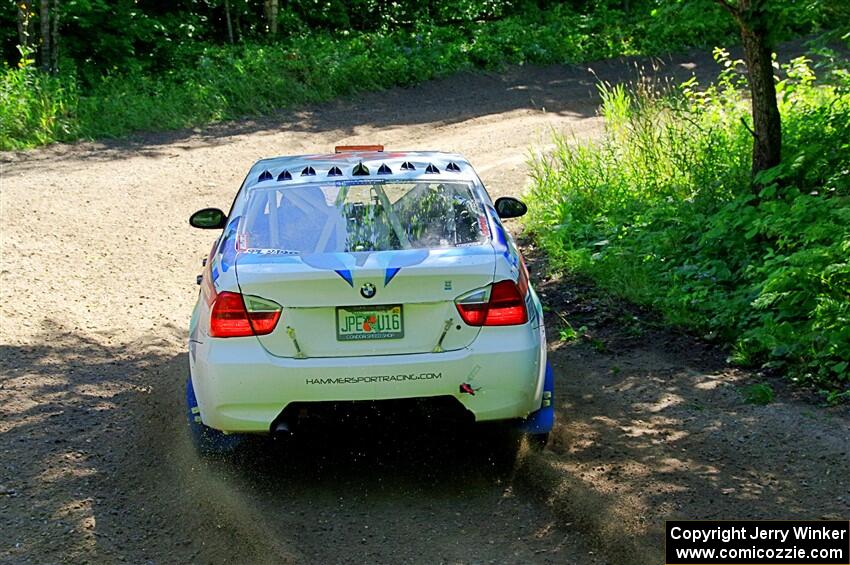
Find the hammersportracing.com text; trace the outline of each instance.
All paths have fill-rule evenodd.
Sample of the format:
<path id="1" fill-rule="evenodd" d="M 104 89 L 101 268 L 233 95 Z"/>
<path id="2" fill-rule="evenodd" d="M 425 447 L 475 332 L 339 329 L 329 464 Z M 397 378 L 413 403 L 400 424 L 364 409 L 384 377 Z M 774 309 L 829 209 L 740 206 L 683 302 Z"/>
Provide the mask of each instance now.
<path id="1" fill-rule="evenodd" d="M 442 378 L 442 373 L 417 373 L 386 375 L 365 376 L 351 377 L 305 378 L 306 385 L 358 384 L 388 382 L 414 381 L 421 380 L 436 380 Z"/>

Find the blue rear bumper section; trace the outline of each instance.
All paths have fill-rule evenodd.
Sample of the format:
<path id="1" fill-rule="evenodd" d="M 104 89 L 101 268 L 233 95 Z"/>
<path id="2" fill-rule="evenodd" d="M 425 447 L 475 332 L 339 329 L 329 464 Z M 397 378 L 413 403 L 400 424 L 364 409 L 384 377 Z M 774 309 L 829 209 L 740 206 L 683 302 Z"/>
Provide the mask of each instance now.
<path id="1" fill-rule="evenodd" d="M 554 410 L 554 377 L 551 365 L 547 361 L 546 371 L 544 381 L 544 395 L 542 407 L 538 410 L 530 414 L 521 424 L 520 428 L 523 432 L 531 434 L 539 434 L 548 433 L 553 428 L 555 415 Z"/>

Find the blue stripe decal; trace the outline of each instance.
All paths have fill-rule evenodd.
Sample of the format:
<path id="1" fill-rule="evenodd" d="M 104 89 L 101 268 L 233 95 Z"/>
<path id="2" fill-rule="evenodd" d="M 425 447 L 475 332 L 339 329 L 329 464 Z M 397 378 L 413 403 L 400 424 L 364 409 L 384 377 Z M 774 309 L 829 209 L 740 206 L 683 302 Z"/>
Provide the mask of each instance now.
<path id="1" fill-rule="evenodd" d="M 438 260 L 442 258 L 487 255 L 491 255 L 495 245 L 499 252 L 508 255 L 508 246 L 504 244 L 480 245 L 433 250 L 421 249 L 390 250 L 370 252 L 345 252 L 300 254 L 292 251 L 250 249 L 236 253 L 234 237 L 230 237 L 223 244 L 225 251 L 221 256 L 222 263 L 238 258 L 239 265 L 285 264 L 296 265 L 300 263 L 314 269 L 334 271 L 353 288 L 353 273 L 365 269 L 373 272 L 379 269 L 384 272 L 384 285 L 388 285 L 396 276 L 401 269 L 421 264 L 431 256 Z M 228 264 L 219 264 L 220 269 L 223 273 Z M 504 243 L 504 232 L 499 234 Z"/>
<path id="2" fill-rule="evenodd" d="M 386 287 L 389 283 L 401 269 L 400 267 L 396 267 L 392 268 L 387 268 L 385 274 L 385 285 Z"/>
<path id="3" fill-rule="evenodd" d="M 350 270 L 335 270 L 335 272 L 347 282 L 353 289 L 353 278 Z"/>
<path id="4" fill-rule="evenodd" d="M 235 262 L 237 253 L 236 244 L 236 234 L 240 217 L 238 216 L 229 221 L 226 230 L 226 234 L 220 248 L 220 258 L 221 272 L 226 273 L 230 267 Z"/>
<path id="5" fill-rule="evenodd" d="M 494 208 L 488 206 L 488 218 L 490 222 L 493 240 L 495 240 L 493 246 L 496 252 L 505 255 L 505 257 L 509 257 L 509 249 L 506 235 L 496 212 Z"/>
<path id="6" fill-rule="evenodd" d="M 301 260 L 307 265 L 316 269 L 342 271 L 349 271 L 356 266 L 356 261 L 353 254 L 343 253 L 319 253 L 315 254 L 307 254 L 301 255 Z"/>

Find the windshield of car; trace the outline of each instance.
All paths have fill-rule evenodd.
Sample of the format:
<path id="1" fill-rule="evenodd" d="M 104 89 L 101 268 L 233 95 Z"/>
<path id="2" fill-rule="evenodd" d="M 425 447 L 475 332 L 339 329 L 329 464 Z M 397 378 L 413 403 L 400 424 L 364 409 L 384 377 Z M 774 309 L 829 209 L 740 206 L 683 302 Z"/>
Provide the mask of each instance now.
<path id="1" fill-rule="evenodd" d="M 341 181 L 336 183 L 283 187 L 255 188 L 250 191 L 240 231 L 240 249 L 280 250 L 300 254 L 392 250 L 416 248 L 441 248 L 478 244 L 484 241 L 488 233 L 483 207 L 474 197 L 471 185 L 464 183 L 440 182 L 376 182 Z"/>

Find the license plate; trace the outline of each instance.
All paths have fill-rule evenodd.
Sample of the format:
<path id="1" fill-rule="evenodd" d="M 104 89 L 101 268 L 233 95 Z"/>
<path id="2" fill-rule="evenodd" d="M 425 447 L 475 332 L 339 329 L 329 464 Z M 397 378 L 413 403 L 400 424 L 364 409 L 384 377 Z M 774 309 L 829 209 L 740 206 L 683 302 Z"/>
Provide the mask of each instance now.
<path id="1" fill-rule="evenodd" d="M 337 341 L 385 339 L 399 339 L 404 337 L 402 305 L 392 305 L 388 306 L 362 306 L 336 307 L 336 323 Z"/>

